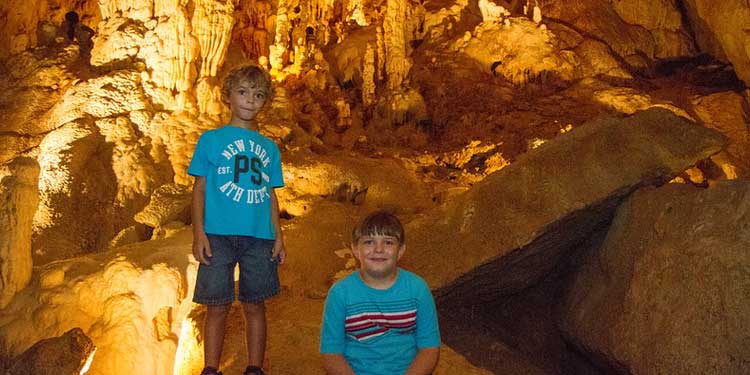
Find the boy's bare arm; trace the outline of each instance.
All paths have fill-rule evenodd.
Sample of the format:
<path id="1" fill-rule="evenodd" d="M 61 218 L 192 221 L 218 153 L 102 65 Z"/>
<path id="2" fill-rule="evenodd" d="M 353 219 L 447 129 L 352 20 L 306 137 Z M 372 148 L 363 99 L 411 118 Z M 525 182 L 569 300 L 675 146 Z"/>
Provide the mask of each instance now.
<path id="1" fill-rule="evenodd" d="M 427 375 L 432 373 L 437 365 L 439 357 L 439 347 L 432 347 L 428 348 L 419 349 L 418 353 L 407 370 L 403 375 Z"/>
<path id="2" fill-rule="evenodd" d="M 205 193 L 206 179 L 203 175 L 195 178 L 192 195 L 192 204 L 191 211 L 192 215 L 193 237 L 193 254 L 195 259 L 199 262 L 207 265 L 210 264 L 210 258 L 212 255 L 209 242 L 205 233 L 204 228 Z"/>
<path id="3" fill-rule="evenodd" d="M 276 238 L 273 249 L 272 258 L 277 259 L 281 265 L 283 264 L 286 258 L 285 247 L 280 222 L 280 213 L 278 201 L 275 191 L 275 188 L 272 188 L 270 193 L 271 205 L 271 212 L 272 220 L 274 228 L 276 234 Z"/>
<path id="4" fill-rule="evenodd" d="M 342 354 L 323 354 L 323 366 L 325 370 L 327 375 L 355 375 L 353 370 Z"/>

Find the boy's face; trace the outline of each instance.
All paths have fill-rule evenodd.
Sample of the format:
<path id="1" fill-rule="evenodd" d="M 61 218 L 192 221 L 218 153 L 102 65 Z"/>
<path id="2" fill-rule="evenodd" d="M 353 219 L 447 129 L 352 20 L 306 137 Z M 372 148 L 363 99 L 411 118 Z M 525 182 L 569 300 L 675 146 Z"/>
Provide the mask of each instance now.
<path id="1" fill-rule="evenodd" d="M 232 114 L 232 118 L 245 122 L 252 121 L 259 112 L 265 103 L 267 98 L 267 94 L 265 90 L 256 86 L 254 88 L 248 81 L 240 81 L 237 85 L 232 88 L 229 98 L 229 103 Z"/>
<path id="2" fill-rule="evenodd" d="M 360 270 L 368 276 L 374 279 L 386 279 L 393 276 L 397 273 L 398 262 L 405 250 L 405 245 L 400 244 L 397 238 L 392 236 L 376 235 L 366 235 L 359 238 L 357 242 L 351 246 L 354 256 L 360 261 Z"/>

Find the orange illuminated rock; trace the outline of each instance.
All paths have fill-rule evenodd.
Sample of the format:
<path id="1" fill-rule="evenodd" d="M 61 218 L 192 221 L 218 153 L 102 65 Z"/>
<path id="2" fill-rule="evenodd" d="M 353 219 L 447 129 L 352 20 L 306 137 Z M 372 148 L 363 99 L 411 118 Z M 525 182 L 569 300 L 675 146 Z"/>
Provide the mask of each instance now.
<path id="1" fill-rule="evenodd" d="M 567 299 L 562 321 L 568 338 L 586 352 L 630 374 L 744 374 L 750 372 L 750 349 L 748 342 L 750 307 L 750 276 L 747 271 L 750 267 L 750 222 L 750 183 L 746 180 L 719 181 L 704 190 L 689 185 L 670 184 L 660 188 L 645 188 L 636 192 L 620 206 L 604 242 L 597 251 L 592 252 L 576 277 Z"/>
<path id="2" fill-rule="evenodd" d="M 652 109 L 624 118 L 604 118 L 592 121 L 558 137 L 523 155 L 510 165 L 489 176 L 440 212 L 434 212 L 420 220 L 411 223 L 409 249 L 404 259 L 412 270 L 424 277 L 440 298 L 465 303 L 479 303 L 517 292 L 533 284 L 550 271 L 569 249 L 587 238 L 597 227 L 606 223 L 621 199 L 641 186 L 664 183 L 694 164 L 720 151 L 726 145 L 726 138 L 716 132 L 690 123 L 663 109 Z"/>
<path id="3" fill-rule="evenodd" d="M 32 269 L 31 244 L 31 234 L 32 222 L 38 201 L 38 192 L 37 188 L 39 169 L 37 162 L 31 158 L 21 157 L 5 165 L 0 165 L 0 309 L 6 306 L 12 299 L 17 292 L 25 287 L 31 279 Z"/>
<path id="4" fill-rule="evenodd" d="M 38 342 L 14 360 L 13 366 L 4 373 L 8 375 L 39 375 L 46 374 L 79 375 L 86 365 L 90 356 L 94 354 L 96 349 L 90 338 L 86 336 L 80 328 L 73 328 L 61 336 L 42 340 Z"/>

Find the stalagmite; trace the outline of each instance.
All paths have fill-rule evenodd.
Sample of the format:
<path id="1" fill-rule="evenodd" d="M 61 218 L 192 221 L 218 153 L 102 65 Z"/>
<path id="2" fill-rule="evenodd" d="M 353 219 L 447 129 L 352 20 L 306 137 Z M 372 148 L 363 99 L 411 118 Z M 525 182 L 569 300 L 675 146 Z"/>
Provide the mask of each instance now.
<path id="1" fill-rule="evenodd" d="M 39 194 L 37 186 L 38 182 L 39 167 L 36 161 L 27 157 L 22 157 L 0 166 L 0 310 L 9 303 L 16 293 L 27 285 L 32 276 L 31 229 Z"/>

